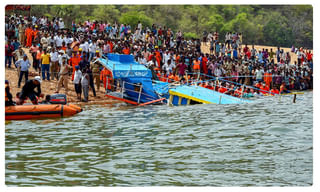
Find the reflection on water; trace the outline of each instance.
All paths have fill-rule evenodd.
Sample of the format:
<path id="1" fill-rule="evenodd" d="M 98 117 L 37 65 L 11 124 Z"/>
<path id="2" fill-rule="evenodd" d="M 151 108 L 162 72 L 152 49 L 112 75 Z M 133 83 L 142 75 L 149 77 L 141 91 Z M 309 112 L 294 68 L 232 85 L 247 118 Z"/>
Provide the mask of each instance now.
<path id="1" fill-rule="evenodd" d="M 297 103 L 292 104 L 292 97 L 283 97 L 280 102 L 278 98 L 263 98 L 246 105 L 198 105 L 179 107 L 156 106 L 134 107 L 129 107 L 120 103 L 100 105 L 87 106 L 84 111 L 74 117 L 52 120 L 18 121 L 6 122 L 5 133 L 6 151 L 5 162 L 6 166 L 5 175 L 6 185 L 14 186 L 165 186 L 312 186 L 313 167 L 312 124 L 313 105 L 312 100 L 312 92 L 308 92 L 303 95 L 298 95 Z"/>

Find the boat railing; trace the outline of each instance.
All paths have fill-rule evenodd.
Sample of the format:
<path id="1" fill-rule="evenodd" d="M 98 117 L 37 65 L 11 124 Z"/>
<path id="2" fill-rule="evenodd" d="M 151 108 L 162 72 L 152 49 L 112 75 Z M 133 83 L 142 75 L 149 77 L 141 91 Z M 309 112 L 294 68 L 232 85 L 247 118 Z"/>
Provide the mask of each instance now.
<path id="1" fill-rule="evenodd" d="M 110 84 L 112 90 L 117 90 L 115 91 L 121 93 L 121 98 L 124 98 L 124 93 L 126 92 L 130 92 L 139 94 L 137 103 L 139 104 L 141 99 L 142 94 L 144 97 L 145 95 L 145 99 L 151 101 L 153 101 L 158 99 L 160 99 L 153 96 L 143 92 L 143 88 L 145 90 L 153 91 L 152 90 L 145 87 L 144 88 L 142 84 L 137 84 L 124 81 L 121 81 L 121 86 L 120 84 L 120 80 L 117 86 L 112 83 L 111 82 L 111 86 Z M 136 86 L 138 87 L 138 90 L 133 89 L 129 89 L 125 88 L 125 86 L 126 84 Z M 107 79 L 107 83 L 106 87 L 109 87 L 108 81 L 108 77 Z M 159 95 L 158 95 L 161 99 L 164 98 Z M 129 97 L 128 95 L 125 96 Z M 108 94 L 108 92 L 105 93 Z"/>
<path id="2" fill-rule="evenodd" d="M 255 86 L 247 85 L 232 81 L 228 80 L 225 79 L 227 78 L 244 77 L 255 77 L 253 76 L 238 76 L 220 77 L 216 77 L 201 73 L 186 73 L 192 75 L 199 74 L 210 78 L 206 80 L 200 80 L 194 81 L 197 83 L 209 81 L 215 81 L 215 85 L 218 85 L 220 81 L 225 82 L 231 84 L 240 86 L 244 88 L 248 88 L 259 91 L 260 92 L 265 92 L 272 95 L 278 95 L 275 93 L 273 93 L 270 91 L 263 90 L 256 87 Z M 219 85 L 220 87 L 222 86 L 220 85 Z"/>

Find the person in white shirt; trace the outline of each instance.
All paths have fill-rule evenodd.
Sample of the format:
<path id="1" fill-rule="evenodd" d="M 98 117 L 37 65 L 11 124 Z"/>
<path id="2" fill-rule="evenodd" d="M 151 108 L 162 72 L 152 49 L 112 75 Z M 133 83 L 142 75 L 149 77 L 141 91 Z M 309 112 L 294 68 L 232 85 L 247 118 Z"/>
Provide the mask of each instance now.
<path id="1" fill-rule="evenodd" d="M 24 54 L 23 59 L 18 60 L 15 64 L 19 69 L 20 67 L 20 73 L 18 83 L 18 88 L 20 88 L 21 82 L 23 75 L 25 75 L 25 82 L 27 82 L 28 78 L 28 70 L 31 65 L 26 54 Z"/>
<path id="2" fill-rule="evenodd" d="M 141 54 L 138 59 L 138 61 L 139 63 L 144 65 L 147 66 L 147 61 Z"/>
<path id="3" fill-rule="evenodd" d="M 162 67 L 162 71 L 163 69 L 166 73 L 166 75 L 170 75 L 171 72 L 172 74 L 174 66 L 171 61 L 172 60 L 168 60 L 167 63 L 165 63 Z"/>
<path id="4" fill-rule="evenodd" d="M 58 54 L 59 53 L 58 57 L 59 65 L 60 66 L 61 66 L 63 62 L 63 59 L 66 59 L 66 63 L 70 58 L 63 50 L 59 50 Z"/>
<path id="5" fill-rule="evenodd" d="M 168 50 L 167 49 L 166 53 L 163 54 L 163 61 L 162 61 L 164 64 L 168 64 L 168 60 L 170 59 L 170 54 Z"/>
<path id="6" fill-rule="evenodd" d="M 61 17 L 58 23 L 59 27 L 59 29 L 64 29 L 65 28 L 64 23 Z"/>
<path id="7" fill-rule="evenodd" d="M 46 32 L 45 35 L 41 38 L 40 42 L 43 48 L 46 49 L 47 49 L 49 42 L 48 35 Z"/>
<path id="8" fill-rule="evenodd" d="M 75 65 L 75 69 L 76 69 L 73 82 L 75 87 L 75 91 L 77 95 L 78 100 L 81 101 L 81 86 L 80 82 L 82 77 L 82 73 L 78 64 L 76 67 Z"/>
<path id="9" fill-rule="evenodd" d="M 62 44 L 63 40 L 60 36 L 59 34 L 54 37 L 56 47 L 62 47 Z"/>
<path id="10" fill-rule="evenodd" d="M 256 81 L 261 82 L 263 77 L 264 71 L 260 65 L 260 69 L 256 69 L 255 73 L 256 77 Z"/>
<path id="11" fill-rule="evenodd" d="M 52 76 L 51 75 L 51 80 L 54 80 L 55 76 L 58 81 L 58 70 L 59 66 L 58 62 L 59 64 L 59 59 L 58 57 L 59 55 L 56 49 L 54 48 L 52 48 L 50 55 L 51 62 L 50 65 L 50 69 Z"/>
<path id="12" fill-rule="evenodd" d="M 83 52 L 89 53 L 89 44 L 86 38 L 84 41 L 84 45 Z"/>
<path id="13" fill-rule="evenodd" d="M 84 100 L 82 101 L 86 102 L 88 101 L 89 83 L 89 73 L 88 75 L 87 71 L 84 71 L 83 74 L 82 78 L 81 79 L 81 84 L 83 92 L 84 98 Z M 87 69 L 83 69 L 85 70 Z"/>
<path id="14" fill-rule="evenodd" d="M 96 41 L 94 39 L 93 41 L 89 46 L 89 61 L 88 59 L 89 63 L 93 58 L 95 55 L 95 53 L 97 49 Z"/>

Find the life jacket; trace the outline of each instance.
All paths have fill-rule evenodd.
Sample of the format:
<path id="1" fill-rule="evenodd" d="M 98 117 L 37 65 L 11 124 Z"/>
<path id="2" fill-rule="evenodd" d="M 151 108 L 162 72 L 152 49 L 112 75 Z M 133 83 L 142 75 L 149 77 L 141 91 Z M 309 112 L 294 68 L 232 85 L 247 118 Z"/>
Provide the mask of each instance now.
<path id="1" fill-rule="evenodd" d="M 124 48 L 122 52 L 123 52 L 123 54 L 129 55 L 130 53 L 130 49 L 128 48 Z"/>
<path id="2" fill-rule="evenodd" d="M 179 81 L 180 79 L 178 75 L 175 75 L 174 79 L 175 81 Z"/>
<path id="3" fill-rule="evenodd" d="M 194 64 L 193 67 L 194 70 L 200 70 L 200 60 L 197 61 L 199 62 L 194 61 L 193 64 Z"/>
<path id="4" fill-rule="evenodd" d="M 218 87 L 218 92 L 223 93 L 224 93 L 228 90 L 224 87 L 220 87 L 219 89 Z"/>
<path id="5" fill-rule="evenodd" d="M 271 89 L 271 91 L 270 91 L 272 95 L 279 94 L 279 91 L 276 89 Z"/>
<path id="6" fill-rule="evenodd" d="M 267 86 L 262 87 L 264 86 L 262 86 L 260 87 L 261 91 L 259 91 L 263 94 L 268 94 L 269 92 L 269 87 Z"/>

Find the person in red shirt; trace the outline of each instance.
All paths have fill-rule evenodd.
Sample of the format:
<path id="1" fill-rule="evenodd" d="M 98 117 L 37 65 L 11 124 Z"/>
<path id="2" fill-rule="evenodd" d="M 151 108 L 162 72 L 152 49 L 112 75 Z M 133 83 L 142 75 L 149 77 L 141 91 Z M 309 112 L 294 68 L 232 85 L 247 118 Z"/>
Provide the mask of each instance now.
<path id="1" fill-rule="evenodd" d="M 307 60 L 308 62 L 312 61 L 313 57 L 313 55 L 309 49 L 309 52 L 307 52 Z"/>

